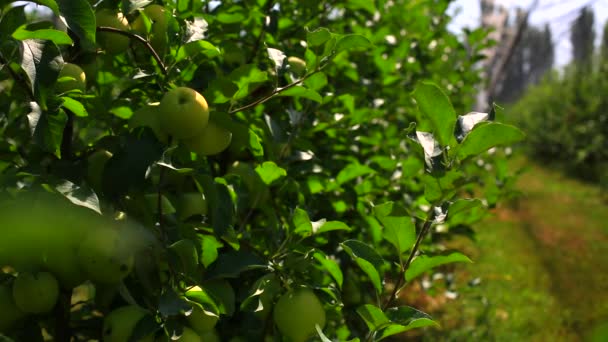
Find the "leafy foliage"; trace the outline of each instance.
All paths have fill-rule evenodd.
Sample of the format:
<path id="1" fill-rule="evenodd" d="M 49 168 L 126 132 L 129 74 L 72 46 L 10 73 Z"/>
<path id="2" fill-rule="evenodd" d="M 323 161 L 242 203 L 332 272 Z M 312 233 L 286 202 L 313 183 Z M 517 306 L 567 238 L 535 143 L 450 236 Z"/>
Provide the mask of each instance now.
<path id="1" fill-rule="evenodd" d="M 496 147 L 524 138 L 517 128 L 490 122 L 494 116 L 456 116 L 470 106 L 475 83 L 480 80 L 473 66 L 483 46 L 478 32 L 469 32 L 468 47 L 445 28 L 450 18 L 444 13 L 450 1 L 342 1 L 326 2 L 262 1 L 153 1 L 164 6 L 164 16 L 151 21 L 152 12 L 141 12 L 151 1 L 105 0 L 92 5 L 84 0 L 66 1 L 37 1 L 65 20 L 72 43 L 49 21 L 28 22 L 22 7 L 2 7 L 1 32 L 11 38 L 1 42 L 0 145 L 0 186 L 6 202 L 42 190 L 70 200 L 64 206 L 80 208 L 113 228 L 129 221 L 134 235 L 119 244 L 139 243 L 132 260 L 121 247 L 119 282 L 106 283 L 91 275 L 83 286 L 95 287 L 95 294 L 84 297 L 73 311 L 64 305 L 83 287 L 62 293 L 54 315 L 36 317 L 57 340 L 69 340 L 69 335 L 100 339 L 102 317 L 126 305 L 137 305 L 148 313 L 133 329 L 131 339 L 155 334 L 176 337 L 190 332 L 187 317 L 195 310 L 220 319 L 208 334 L 253 340 L 271 336 L 282 340 L 270 314 L 281 295 L 302 286 L 314 290 L 327 314 L 327 325 L 315 327 L 321 338 L 378 340 L 415 328 L 437 325 L 430 316 L 396 301 L 398 290 L 413 278 L 446 263 L 469 260 L 463 255 L 442 250 L 442 242 L 481 219 L 487 207 L 495 204 L 511 178 L 496 155 L 502 152 Z M 155 111 L 165 92 L 176 87 L 189 87 L 201 92 L 209 105 L 211 120 L 232 134 L 230 147 L 218 155 L 197 155 L 152 119 L 142 124 L 130 120 Z M 87 75 L 86 91 L 53 92 L 59 72 L 66 61 L 80 65 Z M 123 16 L 114 27 L 96 25 L 95 13 L 115 13 L 120 9 L 131 24 L 140 17 L 144 28 L 136 33 L 124 29 Z M 0 264 L 6 268 L 6 284 L 12 283 L 21 266 L 11 262 L 8 246 L 0 245 Z M 13 227 L 0 220 L 2 232 L 30 231 L 16 218 Z M 28 321 L 22 320 L 8 334 L 16 337 Z M 49 222 L 60 222 L 61 211 L 49 211 Z M 48 230 L 44 222 L 35 220 L 36 232 Z M 128 36 L 128 48 L 124 51 L 115 46 Z M 347 283 L 359 296 L 345 297 Z M 481 200 L 469 199 L 475 192 L 483 195 Z M 153 236 L 143 244 L 139 236 Z"/>
<path id="2" fill-rule="evenodd" d="M 529 133 L 530 154 L 546 162 L 558 166 L 572 174 L 591 181 L 607 184 L 608 154 L 606 147 L 608 140 L 608 118 L 604 109 L 607 105 L 604 94 L 608 89 L 608 82 L 606 82 L 606 69 L 584 72 L 569 68 L 563 76 L 552 74 L 537 86 L 530 88 L 524 97 L 510 109 L 514 121 Z"/>

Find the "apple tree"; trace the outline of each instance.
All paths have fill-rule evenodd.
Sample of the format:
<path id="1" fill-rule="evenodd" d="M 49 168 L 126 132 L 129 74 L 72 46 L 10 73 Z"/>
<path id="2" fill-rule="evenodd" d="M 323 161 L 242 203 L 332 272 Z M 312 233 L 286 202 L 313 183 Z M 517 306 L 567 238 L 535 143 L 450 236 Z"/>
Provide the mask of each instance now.
<path id="1" fill-rule="evenodd" d="M 400 290 L 446 263 L 469 262 L 468 256 L 448 248 L 445 242 L 459 234 L 472 235 L 471 227 L 508 192 L 514 176 L 506 169 L 503 147 L 524 138 L 518 128 L 493 121 L 496 113 L 468 113 L 479 78 L 475 65 L 487 43 L 484 29 L 466 31 L 460 38 L 447 30 L 449 0 L 387 0 L 367 1 L 37 0 L 34 13 L 21 2 L 0 1 L 0 322 L 0 333 L 14 341 L 71 340 L 138 341 L 168 340 L 201 341 L 375 341 L 416 328 L 437 326 L 432 317 L 401 300 Z"/>

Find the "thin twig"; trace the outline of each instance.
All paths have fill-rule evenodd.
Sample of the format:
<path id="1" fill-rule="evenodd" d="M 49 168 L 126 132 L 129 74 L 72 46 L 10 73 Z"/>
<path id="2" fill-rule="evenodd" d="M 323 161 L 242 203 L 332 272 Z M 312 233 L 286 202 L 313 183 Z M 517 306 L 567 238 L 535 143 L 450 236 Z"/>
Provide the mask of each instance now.
<path id="1" fill-rule="evenodd" d="M 110 32 L 122 35 L 127 37 L 131 39 L 134 39 L 145 45 L 148 50 L 149 50 L 165 76 L 167 75 L 167 68 L 158 54 L 151 45 L 148 40 L 136 34 L 131 32 L 125 31 L 111 27 L 104 26 L 100 26 L 96 28 L 97 31 L 101 31 Z"/>
<path id="2" fill-rule="evenodd" d="M 280 93 L 300 84 L 308 78 L 314 74 L 320 71 L 320 68 L 306 75 L 300 79 L 289 84 L 285 86 L 276 89 L 268 95 L 264 97 L 246 105 L 229 111 L 229 114 L 233 114 L 242 111 L 256 106 L 265 102 L 269 100 Z"/>
<path id="3" fill-rule="evenodd" d="M 429 230 L 433 222 L 429 214 L 424 224 L 412 250 L 406 262 L 402 266 L 402 268 L 394 288 L 390 296 L 386 301 L 382 307 L 383 311 L 387 309 L 388 307 L 396 297 L 397 293 L 401 287 L 405 284 L 405 274 L 414 258 L 424 237 L 425 237 Z"/>

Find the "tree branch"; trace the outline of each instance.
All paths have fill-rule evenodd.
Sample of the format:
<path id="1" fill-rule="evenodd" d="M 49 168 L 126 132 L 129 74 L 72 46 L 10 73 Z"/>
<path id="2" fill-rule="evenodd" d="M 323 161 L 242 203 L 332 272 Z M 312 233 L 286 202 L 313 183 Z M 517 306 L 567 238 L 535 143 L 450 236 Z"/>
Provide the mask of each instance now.
<path id="1" fill-rule="evenodd" d="M 390 296 L 386 301 L 382 307 L 382 311 L 385 311 L 392 302 L 396 297 L 397 293 L 402 286 L 405 285 L 405 274 L 409 268 L 413 259 L 418 251 L 421 243 L 424 238 L 430 229 L 433 221 L 431 220 L 432 211 L 430 212 L 420 232 L 409 256 L 402 268 L 394 288 Z"/>
<path id="2" fill-rule="evenodd" d="M 320 68 L 310 73 L 300 79 L 283 87 L 276 88 L 275 90 L 268 95 L 251 103 L 241 107 L 229 111 L 229 114 L 233 114 L 256 106 L 265 102 L 269 100 L 280 93 L 300 84 L 304 82 L 308 78 L 314 74 L 320 71 Z"/>
<path id="3" fill-rule="evenodd" d="M 167 68 L 158 54 L 150 44 L 148 40 L 136 34 L 111 27 L 104 26 L 100 26 L 95 29 L 99 32 L 100 31 L 110 32 L 122 35 L 127 37 L 131 39 L 135 39 L 141 43 L 149 50 L 165 76 L 167 75 Z"/>

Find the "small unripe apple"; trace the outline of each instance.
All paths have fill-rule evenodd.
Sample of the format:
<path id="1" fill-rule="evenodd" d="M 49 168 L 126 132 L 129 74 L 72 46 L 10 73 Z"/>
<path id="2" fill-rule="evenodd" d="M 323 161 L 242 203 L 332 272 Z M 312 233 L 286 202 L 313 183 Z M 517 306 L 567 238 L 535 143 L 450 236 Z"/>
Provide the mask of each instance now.
<path id="1" fill-rule="evenodd" d="M 292 72 L 296 75 L 301 77 L 302 76 L 306 73 L 307 68 L 306 63 L 305 61 L 299 58 L 294 56 L 291 56 L 287 58 L 287 60 L 288 64 L 291 71 Z"/>
<path id="2" fill-rule="evenodd" d="M 208 207 L 207 202 L 204 195 L 200 193 L 196 192 L 190 193 L 184 193 L 179 197 L 178 202 L 178 210 L 179 218 L 183 220 L 194 215 L 206 215 L 208 211 Z"/>
<path id="3" fill-rule="evenodd" d="M 91 188 L 97 192 L 101 192 L 102 184 L 103 174 L 105 166 L 108 161 L 113 155 L 108 151 L 103 149 L 93 152 L 87 159 L 87 179 Z"/>
<path id="4" fill-rule="evenodd" d="M 58 93 L 64 93 L 73 90 L 79 90 L 83 92 L 85 91 L 86 83 L 86 77 L 85 73 L 80 66 L 70 63 L 65 63 L 59 74 L 58 78 L 58 82 L 55 87 L 55 91 Z"/>
<path id="5" fill-rule="evenodd" d="M 156 4 L 152 4 L 144 8 L 143 13 L 151 20 L 151 27 L 149 32 L 146 30 L 145 24 L 143 18 L 140 16 L 133 22 L 132 27 L 135 32 L 141 35 L 145 36 L 149 33 L 149 39 L 151 45 L 158 54 L 162 56 L 164 54 L 167 42 L 167 22 L 166 11 L 164 7 Z"/>
<path id="6" fill-rule="evenodd" d="M 191 151 L 200 155 L 214 155 L 223 151 L 228 148 L 232 140 L 232 133 L 228 130 L 211 121 L 210 120 L 206 128 L 198 135 L 190 139 L 184 140 L 184 143 Z"/>
<path id="7" fill-rule="evenodd" d="M 117 33 L 109 32 L 98 32 L 96 38 L 99 45 L 108 53 L 113 55 L 124 52 L 129 46 L 129 37 Z M 119 12 L 117 13 L 108 9 L 102 9 L 96 12 L 96 25 L 110 27 L 125 31 L 129 31 L 129 25 L 125 16 Z"/>
<path id="8" fill-rule="evenodd" d="M 166 133 L 178 139 L 189 139 L 199 135 L 208 124 L 209 118 L 209 110 L 208 105 L 204 97 L 199 93 L 193 89 L 186 87 L 178 87 L 167 92 L 162 99 L 159 108 L 159 116 L 161 127 Z"/>
<path id="9" fill-rule="evenodd" d="M 138 322 L 146 315 L 146 311 L 139 307 L 134 305 L 129 305 L 114 310 L 107 315 L 104 320 L 102 333 L 103 333 L 103 342 L 128 342 Z M 139 341 L 145 342 L 152 342 L 154 339 L 152 333 Z"/>
<path id="10" fill-rule="evenodd" d="M 52 310 L 56 303 L 59 295 L 59 285 L 57 279 L 50 273 L 44 271 L 39 273 L 21 273 L 15 280 L 13 286 L 13 294 L 15 303 L 20 310 L 27 313 L 46 313 Z"/>
<path id="11" fill-rule="evenodd" d="M 322 304 L 312 290 L 308 289 L 296 289 L 288 292 L 280 297 L 274 308 L 274 321 L 282 335 L 289 337 L 292 342 L 304 342 L 316 332 L 315 326 L 318 325 L 323 329 L 326 319 L 326 315 Z"/>

